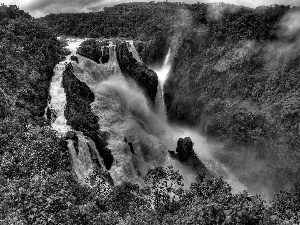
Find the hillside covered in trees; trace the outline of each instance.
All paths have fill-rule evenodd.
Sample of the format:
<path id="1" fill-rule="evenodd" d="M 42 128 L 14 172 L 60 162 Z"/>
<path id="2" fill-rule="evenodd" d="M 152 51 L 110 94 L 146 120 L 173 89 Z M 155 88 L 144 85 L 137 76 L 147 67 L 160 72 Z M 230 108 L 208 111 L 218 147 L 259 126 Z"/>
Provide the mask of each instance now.
<path id="1" fill-rule="evenodd" d="M 170 46 L 174 55 L 172 72 L 165 86 L 165 97 L 169 119 L 174 122 L 192 125 L 212 139 L 225 142 L 223 151 L 216 153 L 221 160 L 239 169 L 245 162 L 246 153 L 255 160 L 259 159 L 267 163 L 265 175 L 259 170 L 251 174 L 255 179 L 261 175 L 258 184 L 264 179 L 277 183 L 264 185 L 276 189 L 298 180 L 299 168 L 299 100 L 299 63 L 298 32 L 281 32 L 283 24 L 299 9 L 283 6 L 261 7 L 254 9 L 229 5 L 154 3 L 133 3 L 118 5 L 96 13 L 50 15 L 38 20 L 14 6 L 1 5 L 0 10 L 0 215 L 0 224 L 191 224 L 299 224 L 300 198 L 299 184 L 287 185 L 289 189 L 275 195 L 271 205 L 266 205 L 262 197 L 246 193 L 232 194 L 230 186 L 220 178 L 206 179 L 202 173 L 187 191 L 182 189 L 183 177 L 171 167 L 150 170 L 144 181 L 149 185 L 143 188 L 135 184 L 126 183 L 116 186 L 101 183 L 95 174 L 91 176 L 92 186 L 84 185 L 77 180 L 71 166 L 71 160 L 66 141 L 51 129 L 49 120 L 43 117 L 47 102 L 49 88 L 54 66 L 67 54 L 62 43 L 57 40 L 57 35 L 67 35 L 85 37 L 128 38 L 136 39 L 136 47 L 146 63 L 159 63 Z M 163 50 L 157 55 L 155 46 L 163 46 Z M 284 46 L 282 55 L 275 51 Z"/>

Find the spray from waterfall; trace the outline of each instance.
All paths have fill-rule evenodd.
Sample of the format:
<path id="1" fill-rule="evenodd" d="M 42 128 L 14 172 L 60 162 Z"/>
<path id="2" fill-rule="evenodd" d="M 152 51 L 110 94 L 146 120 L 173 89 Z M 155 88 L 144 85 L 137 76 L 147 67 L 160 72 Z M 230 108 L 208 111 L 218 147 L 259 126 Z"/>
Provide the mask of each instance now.
<path id="1" fill-rule="evenodd" d="M 231 184 L 235 193 L 246 189 L 230 172 L 227 168 L 214 159 L 211 153 L 211 147 L 202 136 L 195 132 L 186 128 L 173 126 L 163 119 L 156 113 L 152 111 L 142 90 L 132 81 L 128 82 L 123 76 L 112 76 L 97 85 L 94 90 L 97 93 L 102 96 L 113 96 L 119 101 L 126 111 L 130 112 L 136 120 L 140 122 L 147 131 L 152 135 L 154 135 L 159 138 L 162 143 L 170 150 L 176 150 L 177 140 L 182 137 L 191 137 L 191 138 L 195 144 L 194 149 L 199 158 L 206 166 L 211 173 L 219 176 L 223 176 L 225 180 Z M 165 165 L 170 165 L 170 164 L 182 174 L 185 180 L 185 185 L 189 186 L 195 179 L 197 173 L 187 166 L 182 164 L 179 162 L 168 157 L 165 157 Z"/>
<path id="2" fill-rule="evenodd" d="M 156 73 L 158 77 L 158 82 L 159 84 L 157 88 L 157 93 L 155 101 L 156 112 L 160 115 L 160 117 L 164 119 L 165 120 L 167 120 L 164 98 L 164 85 L 166 81 L 168 78 L 171 68 L 171 49 L 170 47 L 166 56 L 163 64 L 161 68 L 153 68 L 153 69 Z"/>
<path id="3" fill-rule="evenodd" d="M 170 164 L 182 174 L 185 180 L 185 185 L 188 186 L 195 180 L 196 172 L 187 166 L 169 157 L 166 150 L 175 151 L 178 139 L 184 137 L 190 137 L 195 144 L 194 149 L 199 158 L 206 166 L 211 173 L 223 176 L 233 187 L 235 192 L 246 189 L 243 185 L 239 183 L 226 167 L 219 163 L 211 154 L 212 148 L 201 135 L 187 128 L 175 126 L 167 122 L 163 96 L 163 87 L 165 82 L 168 78 L 171 68 L 172 53 L 170 48 L 164 62 L 162 68 L 154 69 L 157 72 L 159 80 L 158 95 L 156 102 L 159 100 L 158 108 L 160 112 L 153 111 L 149 104 L 145 94 L 134 81 L 124 77 L 121 73 L 114 70 L 109 69 L 110 65 L 118 64 L 114 57 L 115 53 L 114 46 L 110 46 L 110 61 L 106 64 L 83 63 L 83 61 L 88 62 L 87 58 L 83 60 L 76 66 L 74 62 L 74 71 L 77 77 L 83 76 L 85 81 L 89 74 L 91 80 L 87 83 L 98 99 L 100 105 L 96 107 L 102 110 L 98 116 L 102 122 L 109 125 L 108 131 L 112 133 L 112 139 L 108 141 L 118 161 L 123 160 L 125 162 L 118 162 L 112 167 L 111 172 L 113 178 L 125 180 L 134 182 L 138 181 L 135 174 L 141 173 L 143 175 L 152 167 L 158 165 L 166 165 Z M 128 130 L 132 130 L 130 135 L 136 136 L 135 141 L 139 140 L 145 144 L 148 140 L 152 139 L 149 149 L 146 154 L 138 152 L 131 155 L 124 152 L 124 135 Z M 132 126 L 133 120 L 123 120 L 124 112 L 131 115 L 137 125 Z M 107 118 L 116 113 L 118 114 L 114 120 Z M 135 151 L 145 151 L 144 147 L 141 147 Z M 120 110 L 116 102 L 124 109 Z M 132 48 L 135 46 L 131 45 L 128 47 Z M 159 147 L 163 144 L 163 148 Z M 85 174 L 81 172 L 78 174 Z"/>

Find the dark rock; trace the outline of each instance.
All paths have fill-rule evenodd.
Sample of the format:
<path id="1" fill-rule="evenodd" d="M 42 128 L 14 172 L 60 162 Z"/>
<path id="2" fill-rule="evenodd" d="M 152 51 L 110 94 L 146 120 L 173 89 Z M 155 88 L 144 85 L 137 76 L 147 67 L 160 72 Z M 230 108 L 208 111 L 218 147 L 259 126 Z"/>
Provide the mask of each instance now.
<path id="1" fill-rule="evenodd" d="M 70 139 L 76 141 L 78 141 L 78 138 L 75 132 L 71 131 L 68 131 L 66 134 L 66 139 Z"/>
<path id="2" fill-rule="evenodd" d="M 95 143 L 97 149 L 100 155 L 103 159 L 105 165 L 107 169 L 110 169 L 114 159 L 111 153 L 111 150 L 107 148 L 108 145 L 107 140 L 109 137 L 109 133 L 105 131 L 101 131 L 98 122 L 98 117 L 93 113 L 90 104 L 95 101 L 95 97 L 93 93 L 86 84 L 77 79 L 73 73 L 72 66 L 68 64 L 63 74 L 63 86 L 65 90 L 66 94 L 67 102 L 64 114 L 67 120 L 67 124 L 71 126 L 75 130 L 80 131 L 87 137 L 91 138 Z"/>
<path id="3" fill-rule="evenodd" d="M 114 159 L 111 153 L 111 150 L 107 148 L 108 145 L 107 140 L 105 136 L 101 135 L 101 132 L 97 131 L 98 132 L 94 132 L 90 137 L 95 143 L 96 147 L 99 152 L 100 156 L 103 158 L 106 169 L 110 169 Z"/>
<path id="4" fill-rule="evenodd" d="M 194 151 L 193 146 L 194 144 L 189 136 L 184 138 L 179 138 L 178 142 L 177 143 L 176 153 L 173 151 L 169 151 L 170 156 L 175 159 L 176 159 L 185 164 L 191 167 L 196 171 L 199 173 L 207 172 L 207 168 L 205 166 L 198 157 Z"/>
<path id="5" fill-rule="evenodd" d="M 147 65 L 151 65 L 155 64 L 158 65 L 162 65 L 169 48 L 169 43 L 168 36 L 160 35 L 158 35 L 154 37 L 149 41 L 136 41 L 135 40 L 134 45 L 140 56 L 143 62 Z"/>
<path id="6" fill-rule="evenodd" d="M 134 153 L 134 151 L 132 142 L 128 142 L 128 147 L 129 145 L 130 150 L 132 153 L 133 155 Z"/>
<path id="7" fill-rule="evenodd" d="M 168 152 L 172 158 L 177 158 L 177 156 L 176 152 L 172 151 L 169 150 Z"/>
<path id="8" fill-rule="evenodd" d="M 157 91 L 158 79 L 157 75 L 156 74 L 153 70 L 149 69 L 143 64 L 137 62 L 137 61 L 129 50 L 126 42 L 117 42 L 117 49 L 116 47 L 117 54 L 117 58 L 121 70 L 124 75 L 130 77 L 137 82 L 138 85 L 144 90 L 151 101 L 154 104 Z"/>
<path id="9" fill-rule="evenodd" d="M 77 65 L 79 63 L 78 59 L 79 58 L 73 55 L 71 56 L 71 60 L 77 62 Z"/>
<path id="10" fill-rule="evenodd" d="M 109 60 L 109 43 L 104 41 L 105 42 L 101 42 L 94 40 L 96 39 L 89 39 L 91 40 L 84 41 L 80 46 L 76 53 L 81 55 L 94 61 L 98 63 L 102 63 L 103 64 L 108 62 Z"/>
<path id="11" fill-rule="evenodd" d="M 180 161 L 186 162 L 191 155 L 195 154 L 193 148 L 194 143 L 192 142 L 190 137 L 186 137 L 184 138 L 179 138 L 179 139 L 177 143 L 177 147 L 176 149 L 177 155 Z"/>

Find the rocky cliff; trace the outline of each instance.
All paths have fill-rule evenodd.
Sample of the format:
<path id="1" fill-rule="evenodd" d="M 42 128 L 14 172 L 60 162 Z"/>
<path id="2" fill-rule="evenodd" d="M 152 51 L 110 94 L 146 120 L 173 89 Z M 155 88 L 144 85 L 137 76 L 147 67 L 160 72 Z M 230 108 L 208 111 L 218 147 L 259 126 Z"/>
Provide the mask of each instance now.
<path id="1" fill-rule="evenodd" d="M 134 41 L 134 45 L 140 56 L 143 62 L 147 65 L 156 65 L 161 66 L 169 48 L 169 38 L 162 35 L 157 35 L 150 40 L 148 41 L 142 41 L 138 40 Z"/>
<path id="2" fill-rule="evenodd" d="M 172 151 L 169 151 L 169 154 L 175 159 L 176 159 L 192 168 L 195 172 L 202 174 L 207 174 L 208 172 L 207 168 L 205 166 L 198 157 L 195 152 L 193 148 L 194 143 L 192 141 L 190 137 L 187 137 L 183 138 L 179 138 L 177 142 L 176 152 Z"/>
<path id="3" fill-rule="evenodd" d="M 104 161 L 106 168 L 109 170 L 113 162 L 113 155 L 112 157 L 111 152 L 107 147 L 107 134 L 99 130 L 98 118 L 92 111 L 90 104 L 95 101 L 95 97 L 93 93 L 86 84 L 77 79 L 73 73 L 73 68 L 71 64 L 68 64 L 63 74 L 63 86 L 65 90 L 67 99 L 67 104 L 65 110 L 65 116 L 67 120 L 67 124 L 71 126 L 74 130 L 80 131 L 87 137 L 91 138 L 95 143 L 96 147 Z"/>
<path id="4" fill-rule="evenodd" d="M 108 62 L 109 60 L 109 43 L 106 41 L 99 42 L 94 39 L 90 39 L 85 41 L 80 45 L 80 47 L 77 52 L 77 53 L 98 63 L 102 63 L 103 64 Z"/>
<path id="5" fill-rule="evenodd" d="M 124 75 L 125 76 L 130 77 L 136 81 L 139 86 L 143 89 L 153 104 L 154 104 L 157 91 L 158 82 L 158 78 L 155 72 L 150 69 L 147 68 L 144 64 L 140 63 L 137 62 L 137 61 L 133 56 L 131 52 L 129 52 L 128 47 L 126 42 L 117 42 L 117 47 L 116 49 L 117 53 L 117 57 L 121 71 Z"/>

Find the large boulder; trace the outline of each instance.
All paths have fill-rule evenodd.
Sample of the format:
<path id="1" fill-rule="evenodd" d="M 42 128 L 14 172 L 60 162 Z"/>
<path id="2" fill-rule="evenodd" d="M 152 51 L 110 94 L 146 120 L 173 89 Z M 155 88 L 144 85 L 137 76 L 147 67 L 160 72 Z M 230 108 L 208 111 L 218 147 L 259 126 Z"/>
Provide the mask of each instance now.
<path id="1" fill-rule="evenodd" d="M 156 74 L 153 70 L 147 68 L 144 64 L 137 62 L 137 61 L 129 50 L 126 42 L 117 42 L 117 48 L 116 46 L 117 56 L 117 60 L 118 60 L 121 71 L 125 77 L 129 77 L 136 81 L 139 86 L 143 89 L 149 98 L 152 103 L 154 104 L 157 91 L 158 82 L 158 78 Z"/>
<path id="2" fill-rule="evenodd" d="M 207 172 L 207 168 L 205 166 L 198 157 L 195 152 L 193 148 L 194 143 L 192 141 L 190 137 L 186 137 L 184 138 L 179 138 L 178 142 L 177 143 L 176 153 L 172 151 L 169 151 L 169 152 L 171 156 L 172 157 L 189 166 L 193 168 L 195 171 L 200 172 Z"/>

